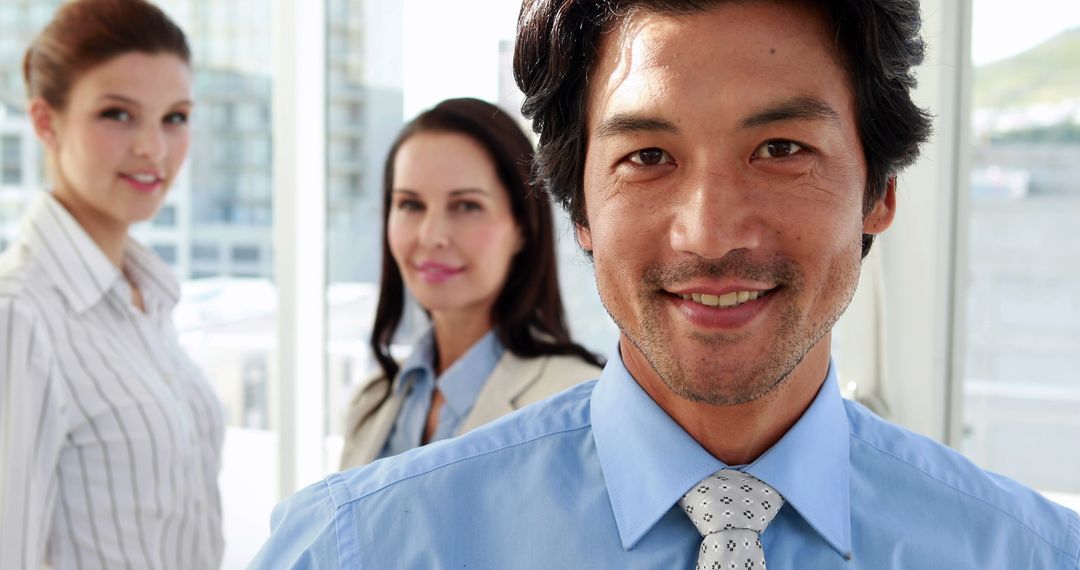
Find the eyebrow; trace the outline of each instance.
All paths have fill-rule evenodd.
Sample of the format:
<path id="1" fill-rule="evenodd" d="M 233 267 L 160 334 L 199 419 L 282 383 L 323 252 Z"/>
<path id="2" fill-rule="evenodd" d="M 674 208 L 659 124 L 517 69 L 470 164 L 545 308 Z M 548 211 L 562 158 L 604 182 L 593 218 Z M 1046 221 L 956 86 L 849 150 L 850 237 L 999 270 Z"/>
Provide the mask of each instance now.
<path id="1" fill-rule="evenodd" d="M 743 119 L 740 124 L 740 128 L 745 129 L 773 123 L 794 120 L 825 120 L 838 125 L 841 119 L 840 114 L 823 101 L 814 97 L 795 97 L 770 106 Z"/>
<path id="2" fill-rule="evenodd" d="M 457 196 L 469 194 L 474 193 L 479 194 L 486 195 L 490 192 L 479 188 L 465 188 L 451 191 L 450 194 L 452 196 Z"/>
<path id="3" fill-rule="evenodd" d="M 632 133 L 649 132 L 662 132 L 677 134 L 680 130 L 672 123 L 664 119 L 631 113 L 617 113 L 605 119 L 597 126 L 596 133 L 597 138 L 603 138 Z"/>
<path id="4" fill-rule="evenodd" d="M 114 94 L 105 94 L 98 98 L 101 100 L 116 100 L 137 107 L 141 107 L 141 105 L 138 101 L 122 95 Z M 183 99 L 185 100 L 177 101 L 170 106 L 174 107 L 186 105 L 192 105 L 193 102 L 189 99 Z"/>
<path id="5" fill-rule="evenodd" d="M 822 100 L 814 97 L 795 97 L 764 108 L 743 119 L 738 126 L 742 129 L 747 129 L 773 123 L 794 120 L 824 120 L 838 125 L 841 119 L 840 114 Z M 657 117 L 637 114 L 632 113 L 617 113 L 603 120 L 596 129 L 596 137 L 603 138 L 632 133 L 651 132 L 679 133 L 679 129 L 673 122 Z"/>
<path id="6" fill-rule="evenodd" d="M 453 197 L 470 194 L 472 193 L 486 195 L 490 193 L 485 190 L 477 188 L 466 188 L 460 189 L 453 190 L 448 194 Z M 419 193 L 413 190 L 400 188 L 402 189 L 393 189 L 391 193 L 401 193 L 419 197 Z"/>

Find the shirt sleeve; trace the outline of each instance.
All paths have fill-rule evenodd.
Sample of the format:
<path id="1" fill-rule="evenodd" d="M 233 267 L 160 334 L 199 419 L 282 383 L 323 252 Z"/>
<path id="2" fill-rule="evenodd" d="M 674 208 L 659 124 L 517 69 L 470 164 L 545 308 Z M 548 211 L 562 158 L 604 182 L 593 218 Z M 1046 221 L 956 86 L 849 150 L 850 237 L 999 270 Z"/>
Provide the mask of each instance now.
<path id="1" fill-rule="evenodd" d="M 66 433 L 62 390 L 39 321 L 26 305 L 11 298 L 0 297 L 0 568 L 41 568 L 45 560 L 45 549 L 53 518 L 57 494 L 57 464 Z"/>
<path id="2" fill-rule="evenodd" d="M 316 569 L 340 570 L 341 564 L 338 542 L 337 508 L 326 482 L 321 482 L 305 488 L 276 506 L 271 517 L 271 535 L 249 566 L 249 570 L 267 568 Z"/>

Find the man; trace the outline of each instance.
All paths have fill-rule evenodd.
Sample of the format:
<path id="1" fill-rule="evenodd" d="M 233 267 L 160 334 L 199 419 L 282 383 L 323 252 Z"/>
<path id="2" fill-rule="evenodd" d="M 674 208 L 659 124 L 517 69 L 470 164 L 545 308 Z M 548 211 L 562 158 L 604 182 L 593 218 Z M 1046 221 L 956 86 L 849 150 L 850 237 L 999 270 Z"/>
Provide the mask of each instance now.
<path id="1" fill-rule="evenodd" d="M 895 216 L 895 174 L 913 160 L 930 127 L 927 116 L 911 103 L 912 71 L 923 56 L 916 0 L 753 1 L 625 0 L 526 0 L 519 21 L 515 71 L 540 138 L 539 174 L 572 215 L 580 244 L 593 258 L 600 297 L 621 331 L 618 349 L 599 378 L 463 437 L 329 478 L 278 506 L 273 534 L 254 566 L 356 568 L 693 568 L 769 568 L 1072 569 L 1080 568 L 1080 519 L 1014 482 L 984 472 L 947 448 L 891 425 L 854 403 L 841 400 L 830 357 L 830 330 L 854 294 L 862 256 Z"/>

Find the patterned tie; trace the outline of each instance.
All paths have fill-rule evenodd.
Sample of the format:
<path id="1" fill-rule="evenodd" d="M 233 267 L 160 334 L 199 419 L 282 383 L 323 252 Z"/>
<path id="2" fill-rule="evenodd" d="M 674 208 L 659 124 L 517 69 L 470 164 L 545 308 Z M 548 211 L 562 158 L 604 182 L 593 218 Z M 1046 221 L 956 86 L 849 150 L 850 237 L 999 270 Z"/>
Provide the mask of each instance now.
<path id="1" fill-rule="evenodd" d="M 784 504 L 784 499 L 773 489 L 751 475 L 730 469 L 723 469 L 708 477 L 688 492 L 678 503 L 703 537 L 696 570 L 765 570 L 765 555 L 760 542 L 760 535 L 771 522 Z"/>

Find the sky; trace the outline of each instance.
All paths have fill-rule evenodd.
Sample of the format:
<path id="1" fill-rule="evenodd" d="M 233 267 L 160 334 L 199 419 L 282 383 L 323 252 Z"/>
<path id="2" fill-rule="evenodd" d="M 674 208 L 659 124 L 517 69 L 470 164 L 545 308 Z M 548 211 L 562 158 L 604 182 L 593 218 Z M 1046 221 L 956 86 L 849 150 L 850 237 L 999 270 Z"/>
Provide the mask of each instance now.
<path id="1" fill-rule="evenodd" d="M 1080 0 L 973 0 L 972 43 L 972 60 L 975 65 L 980 65 L 1008 57 L 1029 49 L 1067 29 L 1080 26 Z"/>

